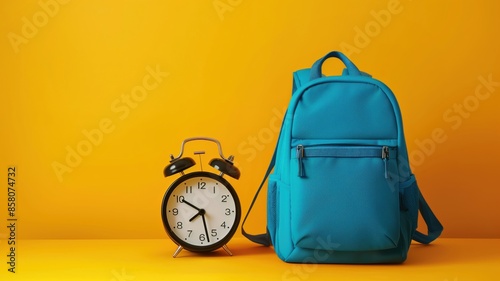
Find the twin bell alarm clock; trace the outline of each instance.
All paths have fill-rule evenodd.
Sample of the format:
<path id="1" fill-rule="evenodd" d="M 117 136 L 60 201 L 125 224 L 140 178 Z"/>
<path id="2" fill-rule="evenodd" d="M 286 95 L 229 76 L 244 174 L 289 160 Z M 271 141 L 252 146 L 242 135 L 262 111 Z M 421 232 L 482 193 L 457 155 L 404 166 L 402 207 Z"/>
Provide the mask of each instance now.
<path id="1" fill-rule="evenodd" d="M 220 142 L 216 139 L 205 137 L 195 137 L 186 139 L 182 142 L 180 152 L 177 157 L 170 155 L 170 163 L 164 169 L 164 177 L 178 176 L 173 183 L 169 186 L 164 195 L 161 208 L 162 221 L 166 232 L 171 240 L 179 246 L 173 255 L 174 259 L 183 249 L 193 252 L 210 252 L 222 247 L 229 255 L 233 255 L 226 245 L 237 230 L 241 216 L 241 208 L 239 199 L 234 188 L 224 177 L 228 176 L 235 179 L 239 179 L 241 171 L 233 164 L 234 156 L 224 157 Z M 216 143 L 220 158 L 214 158 L 207 163 L 211 166 L 211 171 L 203 171 L 202 162 L 199 170 L 186 171 L 197 164 L 191 157 L 183 157 L 185 144 L 193 141 L 203 141 Z M 205 151 L 195 151 L 194 155 L 199 155 L 200 160 Z"/>

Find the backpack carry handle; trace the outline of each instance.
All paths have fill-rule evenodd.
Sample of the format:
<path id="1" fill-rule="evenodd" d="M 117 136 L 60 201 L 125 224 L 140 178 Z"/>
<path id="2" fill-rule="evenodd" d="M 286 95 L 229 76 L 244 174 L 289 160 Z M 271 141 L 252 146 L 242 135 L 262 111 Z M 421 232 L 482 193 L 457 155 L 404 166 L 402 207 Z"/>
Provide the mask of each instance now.
<path id="1" fill-rule="evenodd" d="M 315 62 L 311 68 L 310 77 L 311 81 L 318 78 L 322 77 L 322 66 L 325 61 L 329 58 L 334 57 L 340 59 L 345 65 L 347 69 L 347 73 L 350 75 L 362 75 L 358 68 L 354 65 L 354 63 L 347 58 L 344 54 L 338 51 L 332 51 L 320 59 Z"/>

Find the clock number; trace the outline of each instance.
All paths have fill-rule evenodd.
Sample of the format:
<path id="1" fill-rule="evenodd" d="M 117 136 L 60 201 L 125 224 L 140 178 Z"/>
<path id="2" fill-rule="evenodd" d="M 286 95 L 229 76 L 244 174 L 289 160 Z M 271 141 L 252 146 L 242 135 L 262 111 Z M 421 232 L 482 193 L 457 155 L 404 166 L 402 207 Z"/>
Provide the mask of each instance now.
<path id="1" fill-rule="evenodd" d="M 176 198 L 177 202 L 178 203 L 183 203 L 184 201 L 184 196 L 179 196 Z"/>
<path id="2" fill-rule="evenodd" d="M 231 210 L 228 208 L 226 208 L 225 211 L 225 215 L 229 215 L 228 216 L 231 214 Z"/>
<path id="3" fill-rule="evenodd" d="M 199 237 L 200 242 L 201 241 L 205 241 L 206 237 L 205 238 L 205 234 L 200 234 Z"/>
<path id="4" fill-rule="evenodd" d="M 177 208 L 174 208 L 172 211 L 173 215 L 176 216 L 177 216 L 179 212 Z"/>
<path id="5" fill-rule="evenodd" d="M 192 186 L 186 186 L 186 193 L 192 193 Z"/>
<path id="6" fill-rule="evenodd" d="M 182 229 L 183 227 L 182 222 L 177 222 L 177 226 L 176 224 L 177 229 Z"/>
<path id="7" fill-rule="evenodd" d="M 198 182 L 198 189 L 205 189 L 206 183 L 204 182 Z"/>
<path id="8" fill-rule="evenodd" d="M 226 228 L 226 222 L 224 221 L 220 226 L 224 228 Z"/>
<path id="9" fill-rule="evenodd" d="M 230 196 L 228 195 L 222 195 L 222 199 L 221 202 L 227 203 L 227 198 Z"/>
<path id="10" fill-rule="evenodd" d="M 212 237 L 216 237 L 217 235 L 217 230 L 216 229 L 212 229 L 211 231 L 211 235 Z"/>
<path id="11" fill-rule="evenodd" d="M 193 231 L 194 230 L 187 230 L 189 234 L 188 235 L 188 239 L 190 237 Z"/>

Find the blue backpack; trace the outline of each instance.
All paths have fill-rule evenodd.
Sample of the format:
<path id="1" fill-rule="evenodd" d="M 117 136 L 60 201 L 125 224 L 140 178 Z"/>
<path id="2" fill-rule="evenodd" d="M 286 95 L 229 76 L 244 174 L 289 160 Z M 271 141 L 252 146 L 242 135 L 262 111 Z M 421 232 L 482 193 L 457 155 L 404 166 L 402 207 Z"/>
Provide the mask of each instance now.
<path id="1" fill-rule="evenodd" d="M 386 85 L 360 70 L 342 53 L 334 51 L 315 62 L 311 68 L 294 72 L 293 94 L 284 118 L 276 149 L 269 167 L 245 217 L 242 228 L 242 234 L 254 242 L 268 246 L 272 244 L 279 258 L 286 262 L 307 263 L 400 263 L 405 261 L 412 239 L 424 244 L 430 243 L 441 234 L 443 227 L 422 197 L 409 165 L 400 110 L 394 95 Z M 259 235 L 248 234 L 243 226 L 268 175 L 267 214 L 267 232 Z M 341 76 L 323 76 L 321 70 L 323 62 L 332 56 L 339 59 L 347 66 Z M 427 225 L 428 235 L 416 231 L 419 210 Z"/>

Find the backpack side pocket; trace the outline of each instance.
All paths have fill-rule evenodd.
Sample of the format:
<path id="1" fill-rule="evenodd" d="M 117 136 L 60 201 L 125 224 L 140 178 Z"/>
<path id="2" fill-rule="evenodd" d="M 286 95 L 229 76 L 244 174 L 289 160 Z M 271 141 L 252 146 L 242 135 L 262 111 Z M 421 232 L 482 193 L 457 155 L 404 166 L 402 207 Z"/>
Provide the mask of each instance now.
<path id="1" fill-rule="evenodd" d="M 417 228 L 418 218 L 419 191 L 416 180 L 415 176 L 411 175 L 409 179 L 399 184 L 400 200 L 400 206 L 401 212 L 406 213 L 410 219 L 411 227 L 411 233 Z"/>
<path id="2" fill-rule="evenodd" d="M 277 199 L 276 197 L 277 191 L 278 183 L 280 176 L 276 174 L 271 174 L 268 181 L 268 185 L 267 208 L 267 228 L 271 239 L 273 245 L 275 240 L 276 226 Z"/>

